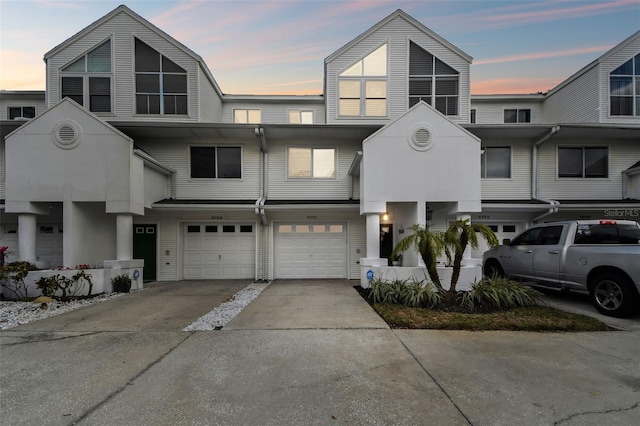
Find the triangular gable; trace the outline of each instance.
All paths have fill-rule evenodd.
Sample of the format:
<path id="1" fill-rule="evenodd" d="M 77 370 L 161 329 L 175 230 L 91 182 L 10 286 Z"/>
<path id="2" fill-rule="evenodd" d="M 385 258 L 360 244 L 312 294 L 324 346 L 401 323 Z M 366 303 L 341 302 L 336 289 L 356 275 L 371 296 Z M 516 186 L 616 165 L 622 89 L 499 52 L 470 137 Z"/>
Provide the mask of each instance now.
<path id="1" fill-rule="evenodd" d="M 325 59 L 325 63 L 331 62 L 332 60 L 356 45 L 361 41 L 393 20 L 400 17 L 420 31 L 424 33 L 471 63 L 473 58 L 469 55 L 413 18 L 400 9 L 399 9 L 394 12 L 348 43 L 330 55 Z"/>
<path id="2" fill-rule="evenodd" d="M 180 42 L 124 5 L 121 5 L 112 11 L 83 29 L 43 55 L 45 61 L 71 44 L 75 42 L 113 18 L 120 14 L 125 14 L 162 38 L 198 62 L 207 77 L 220 96 L 222 92 L 209 69 L 204 61 L 200 56 Z"/>

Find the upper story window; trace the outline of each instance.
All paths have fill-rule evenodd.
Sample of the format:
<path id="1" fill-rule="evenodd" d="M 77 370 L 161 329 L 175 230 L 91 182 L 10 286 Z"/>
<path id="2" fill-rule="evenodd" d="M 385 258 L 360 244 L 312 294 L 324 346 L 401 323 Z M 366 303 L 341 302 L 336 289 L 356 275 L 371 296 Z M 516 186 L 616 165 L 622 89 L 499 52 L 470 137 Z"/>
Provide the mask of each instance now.
<path id="1" fill-rule="evenodd" d="M 476 124 L 476 109 L 471 109 L 470 112 L 470 123 L 474 124 L 475 122 Z"/>
<path id="2" fill-rule="evenodd" d="M 238 178 L 242 178 L 242 148 L 238 146 L 190 146 L 190 174 L 191 178 L 213 178 L 217 179 Z"/>
<path id="3" fill-rule="evenodd" d="M 136 114 L 142 114 L 187 115 L 187 71 L 143 42 L 135 38 L 135 74 L 136 96 Z"/>
<path id="4" fill-rule="evenodd" d="M 338 94 L 339 98 L 338 113 L 340 117 L 383 117 L 387 115 L 387 45 L 384 44 L 338 75 Z"/>
<path id="5" fill-rule="evenodd" d="M 433 106 L 443 114 L 453 116 L 458 115 L 459 91 L 459 72 L 454 69 L 420 47 L 411 41 L 410 46 L 409 71 L 409 107 L 413 106 L 421 100 Z"/>
<path id="6" fill-rule="evenodd" d="M 234 123 L 245 124 L 261 124 L 261 110 L 257 109 L 234 109 Z"/>
<path id="7" fill-rule="evenodd" d="M 287 178 L 326 178 L 335 179 L 336 175 L 336 148 L 290 147 L 288 147 L 287 154 Z"/>
<path id="8" fill-rule="evenodd" d="M 531 123 L 531 109 L 504 109 L 504 123 Z"/>
<path id="9" fill-rule="evenodd" d="M 112 90 L 111 83 L 112 77 L 111 40 L 108 40 L 75 61 L 61 69 L 61 98 L 69 97 L 79 104 L 88 107 L 90 111 L 98 113 L 110 113 L 112 109 Z"/>
<path id="10" fill-rule="evenodd" d="M 511 147 L 484 147 L 481 156 L 481 178 L 511 178 Z"/>
<path id="11" fill-rule="evenodd" d="M 617 116 L 640 116 L 640 53 L 614 70 L 610 74 L 610 115 Z"/>
<path id="12" fill-rule="evenodd" d="M 34 118 L 36 109 L 35 106 L 18 106 L 14 107 L 10 106 L 8 108 L 8 112 L 7 116 L 9 120 L 22 119 L 20 118 L 29 119 Z"/>
<path id="13" fill-rule="evenodd" d="M 313 111 L 309 110 L 289 110 L 289 124 L 313 124 Z"/>
<path id="14" fill-rule="evenodd" d="M 558 147 L 558 177 L 563 178 L 608 178 L 608 148 L 592 146 L 584 147 Z"/>

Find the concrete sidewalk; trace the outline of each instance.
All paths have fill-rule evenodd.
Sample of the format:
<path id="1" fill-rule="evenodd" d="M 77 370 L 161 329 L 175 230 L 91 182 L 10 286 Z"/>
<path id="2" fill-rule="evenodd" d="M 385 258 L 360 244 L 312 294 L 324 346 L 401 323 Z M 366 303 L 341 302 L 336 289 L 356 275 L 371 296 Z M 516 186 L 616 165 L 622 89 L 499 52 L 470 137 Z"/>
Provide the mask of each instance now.
<path id="1" fill-rule="evenodd" d="M 54 318 L 0 332 L 0 400 L 3 425 L 214 425 L 378 424 L 383 425 L 513 425 L 623 425 L 636 424 L 640 418 L 640 336 L 633 332 L 565 333 L 466 332 L 388 329 L 346 280 L 313 281 L 275 281 L 234 320 L 220 331 L 183 332 L 162 322 L 169 316 L 160 314 L 143 329 L 117 330 L 123 323 L 99 329 L 90 307 L 72 321 L 51 322 Z M 192 296 L 175 291 L 157 310 L 182 308 L 174 314 L 184 324 Z M 135 306 L 132 295 L 118 299 Z"/>

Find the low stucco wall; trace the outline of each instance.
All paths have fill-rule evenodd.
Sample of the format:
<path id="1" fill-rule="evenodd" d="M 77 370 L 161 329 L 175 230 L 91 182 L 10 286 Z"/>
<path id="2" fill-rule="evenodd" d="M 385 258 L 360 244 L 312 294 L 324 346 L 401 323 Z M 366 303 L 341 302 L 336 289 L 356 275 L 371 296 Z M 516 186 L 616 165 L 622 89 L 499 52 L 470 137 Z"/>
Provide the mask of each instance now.
<path id="1" fill-rule="evenodd" d="M 361 285 L 364 288 L 370 288 L 370 280 L 378 279 L 391 281 L 397 279 L 401 280 L 430 281 L 426 268 L 417 267 L 362 266 Z M 478 281 L 482 279 L 482 267 L 478 265 L 469 265 L 461 267 L 460 274 L 456 288 L 460 291 L 465 291 L 470 289 L 473 282 Z M 442 286 L 447 290 L 450 286 L 451 278 L 453 271 L 452 267 L 437 266 L 438 273 Z"/>

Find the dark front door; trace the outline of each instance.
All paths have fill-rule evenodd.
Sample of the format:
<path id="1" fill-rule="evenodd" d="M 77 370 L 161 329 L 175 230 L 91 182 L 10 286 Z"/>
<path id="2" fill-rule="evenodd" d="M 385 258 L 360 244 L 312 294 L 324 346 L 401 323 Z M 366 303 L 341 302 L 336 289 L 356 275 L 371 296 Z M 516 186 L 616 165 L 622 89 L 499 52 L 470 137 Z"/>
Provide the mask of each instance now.
<path id="1" fill-rule="evenodd" d="M 134 224 L 133 249 L 133 255 L 134 259 L 144 259 L 144 281 L 152 281 L 156 280 L 156 274 L 157 264 L 156 255 L 157 257 L 156 246 L 157 242 L 156 233 L 157 228 L 155 224 Z"/>
<path id="2" fill-rule="evenodd" d="M 391 255 L 393 251 L 393 226 L 390 224 L 380 224 L 380 258 L 385 258 L 389 259 L 388 264 L 391 267 Z"/>

